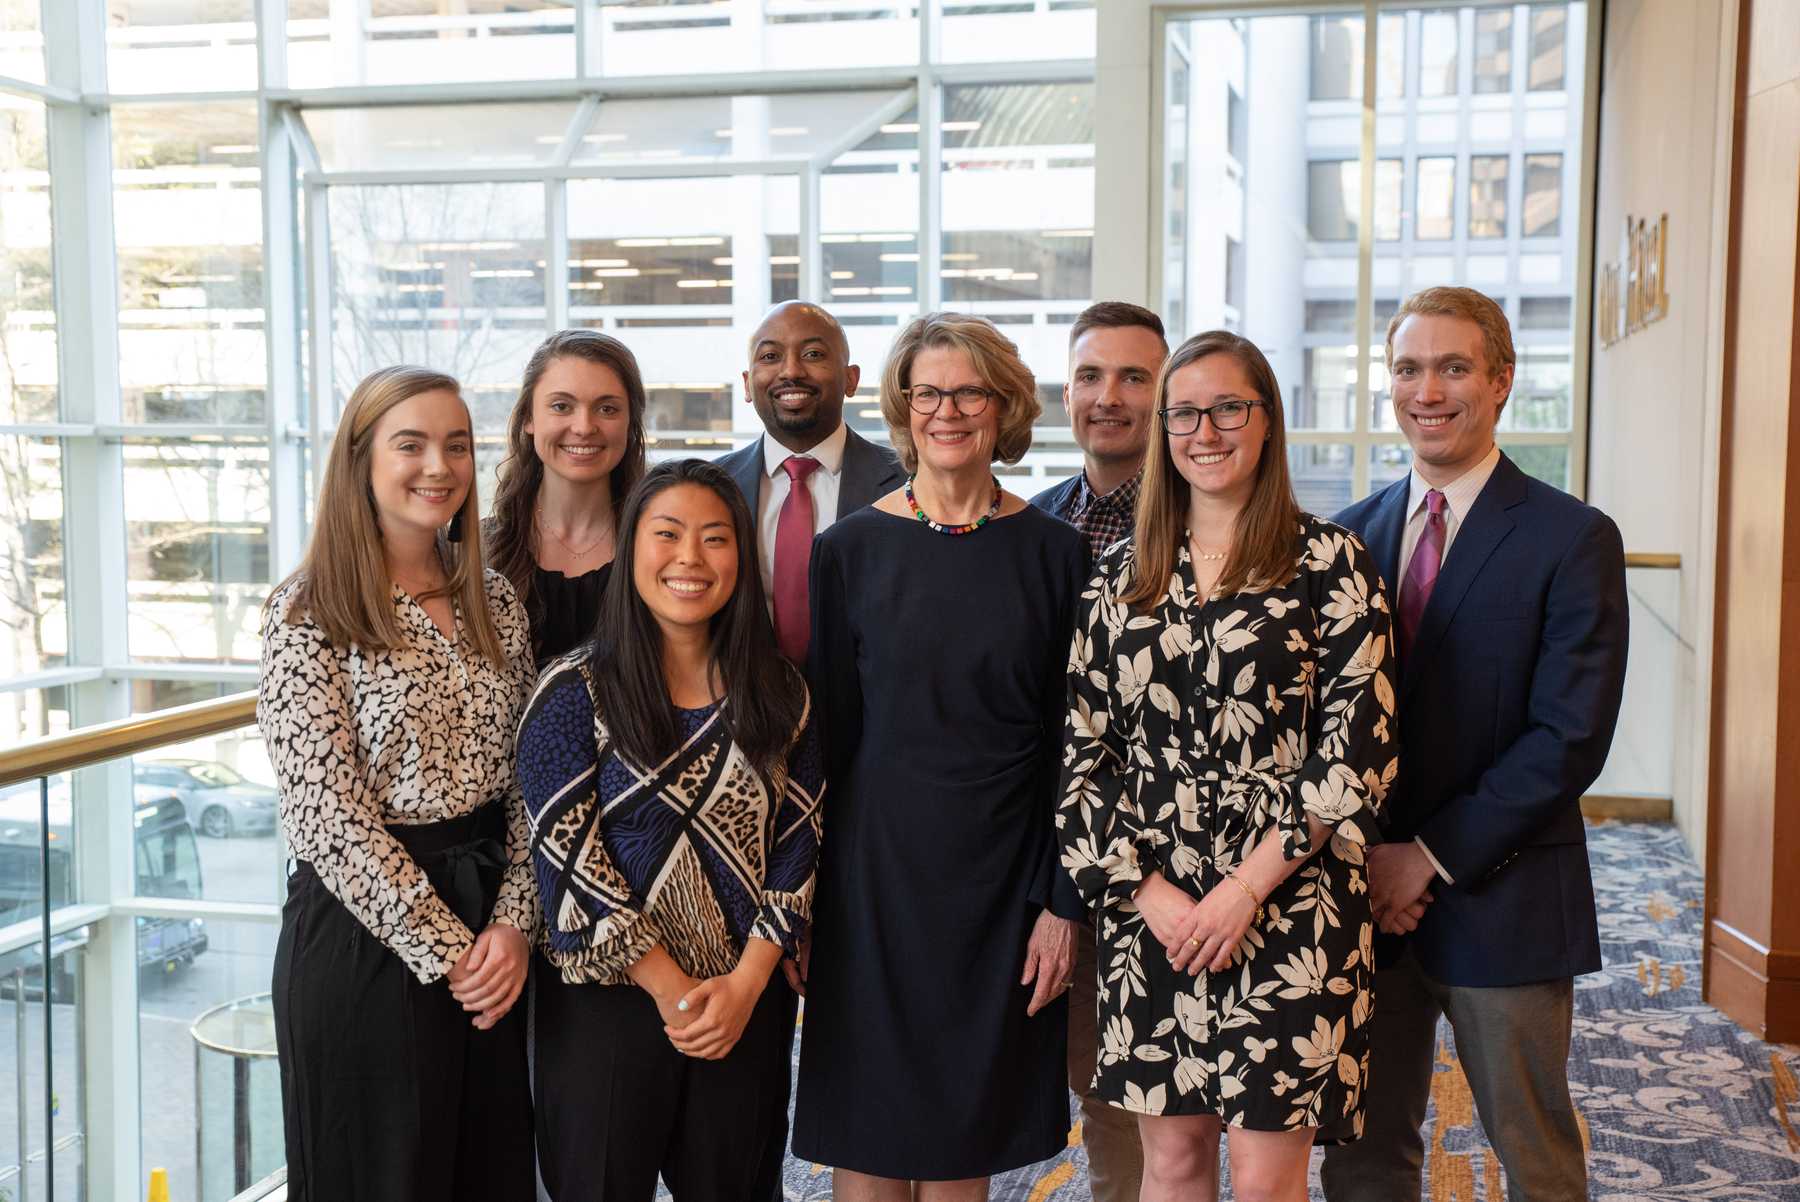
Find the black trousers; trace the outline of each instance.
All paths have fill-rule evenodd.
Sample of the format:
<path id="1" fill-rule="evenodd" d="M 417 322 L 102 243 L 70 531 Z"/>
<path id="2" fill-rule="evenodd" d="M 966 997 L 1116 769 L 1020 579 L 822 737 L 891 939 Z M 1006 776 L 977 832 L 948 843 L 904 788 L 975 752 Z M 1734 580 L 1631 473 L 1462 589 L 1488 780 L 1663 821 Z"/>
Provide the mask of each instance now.
<path id="1" fill-rule="evenodd" d="M 272 983 L 287 1149 L 289 1198 L 296 1202 L 534 1202 L 532 1139 L 522 1005 L 486 1032 L 476 1031 L 442 979 L 426 987 L 325 888 L 310 865 L 302 863 L 290 878 Z M 393 829 L 442 897 L 478 932 L 491 912 L 504 862 L 501 807 L 495 803 L 464 819 Z"/>
<path id="2" fill-rule="evenodd" d="M 768 1164 L 777 1123 L 785 1128 L 789 1074 L 786 1005 L 774 982 L 764 990 L 735 1048 L 719 1061 L 686 1058 L 669 1043 L 653 999 L 637 986 L 569 985 L 548 962 L 537 962 L 535 1081 L 539 1168 L 553 1202 L 651 1202 L 659 1174 L 678 1202 L 747 1202 L 780 1168 Z"/>

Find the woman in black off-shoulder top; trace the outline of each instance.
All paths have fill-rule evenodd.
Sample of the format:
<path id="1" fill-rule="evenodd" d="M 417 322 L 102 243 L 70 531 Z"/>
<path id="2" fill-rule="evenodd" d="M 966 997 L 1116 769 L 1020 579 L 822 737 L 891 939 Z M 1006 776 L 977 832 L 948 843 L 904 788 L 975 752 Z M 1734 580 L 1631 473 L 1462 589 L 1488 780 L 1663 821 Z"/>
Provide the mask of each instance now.
<path id="1" fill-rule="evenodd" d="M 492 516 L 483 524 L 487 562 L 509 577 L 530 618 L 534 658 L 539 668 L 589 640 L 614 553 L 617 533 L 617 507 L 645 470 L 644 416 L 646 397 L 639 368 L 630 350 L 612 336 L 593 330 L 568 329 L 551 336 L 536 349 L 527 365 L 520 393 L 508 421 L 508 455 L 501 465 Z"/>

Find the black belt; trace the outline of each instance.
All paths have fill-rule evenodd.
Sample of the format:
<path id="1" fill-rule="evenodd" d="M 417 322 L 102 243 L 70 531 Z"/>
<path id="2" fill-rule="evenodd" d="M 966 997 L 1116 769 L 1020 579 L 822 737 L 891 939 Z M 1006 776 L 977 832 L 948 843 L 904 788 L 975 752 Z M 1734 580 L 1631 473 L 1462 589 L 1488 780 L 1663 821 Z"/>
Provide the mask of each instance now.
<path id="1" fill-rule="evenodd" d="M 443 901 L 473 931 L 478 932 L 485 924 L 500 878 L 507 866 L 505 803 L 496 800 L 458 817 L 428 823 L 387 825 L 386 829 L 419 866 Z M 316 872 L 309 863 L 302 861 L 296 865 L 296 877 Z"/>

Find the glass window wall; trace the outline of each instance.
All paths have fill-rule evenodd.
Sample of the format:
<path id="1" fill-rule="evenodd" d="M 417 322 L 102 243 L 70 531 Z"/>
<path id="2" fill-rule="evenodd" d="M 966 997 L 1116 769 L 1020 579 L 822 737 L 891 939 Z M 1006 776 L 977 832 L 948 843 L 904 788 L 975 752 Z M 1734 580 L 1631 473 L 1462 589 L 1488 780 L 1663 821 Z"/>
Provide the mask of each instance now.
<path id="1" fill-rule="evenodd" d="M 1178 198 L 1183 226 L 1164 231 L 1162 291 L 1183 305 L 1189 331 L 1227 324 L 1254 337 L 1270 357 L 1286 401 L 1295 478 L 1303 503 L 1327 513 L 1406 471 L 1410 460 L 1392 413 L 1383 339 L 1399 298 L 1426 286 L 1453 283 L 1476 287 L 1498 300 L 1514 319 L 1521 368 L 1502 425 L 1504 447 L 1522 466 L 1561 486 L 1579 485 L 1579 394 L 1572 367 L 1576 216 L 1562 170 L 1581 156 L 1579 102 L 1587 5 L 1430 7 L 1383 13 L 1375 52 L 1381 84 L 1372 154 L 1364 158 L 1356 109 L 1365 51 L 1360 12 L 1170 19 L 1168 51 L 1182 55 L 1188 82 L 1164 119 L 1165 214 Z M 1560 28 L 1570 40 L 1561 92 L 1531 97 L 1532 122 L 1514 120 L 1530 81 L 1511 67 L 1527 15 L 1538 29 Z M 1217 168 L 1232 95 L 1241 95 L 1253 154 L 1242 180 Z M 1372 170 L 1376 206 L 1366 278 L 1358 242 L 1364 170 Z M 1389 93 L 1386 63 L 1406 63 L 1418 82 L 1411 94 Z M 1369 306 L 1368 346 L 1357 345 L 1359 304 Z M 1305 55 L 1311 66 L 1307 80 L 1296 80 L 1287 67 Z M 1240 254 L 1244 264 L 1242 309 L 1232 302 Z"/>

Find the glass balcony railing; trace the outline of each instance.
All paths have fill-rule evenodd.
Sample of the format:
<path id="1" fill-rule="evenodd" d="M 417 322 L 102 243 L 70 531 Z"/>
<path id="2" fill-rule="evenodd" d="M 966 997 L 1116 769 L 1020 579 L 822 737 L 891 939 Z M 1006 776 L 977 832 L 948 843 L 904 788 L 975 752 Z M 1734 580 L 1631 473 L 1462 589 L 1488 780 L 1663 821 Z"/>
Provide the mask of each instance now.
<path id="1" fill-rule="evenodd" d="M 153 1171 L 167 1180 L 169 1197 L 204 1202 L 277 1195 L 284 1154 L 267 993 L 279 918 L 283 858 L 275 823 L 276 794 L 254 725 L 254 698 L 247 693 L 88 728 L 0 753 L 0 1108 L 0 1197 L 14 1202 L 115 1197 L 131 1181 L 133 1196 L 146 1196 Z"/>

